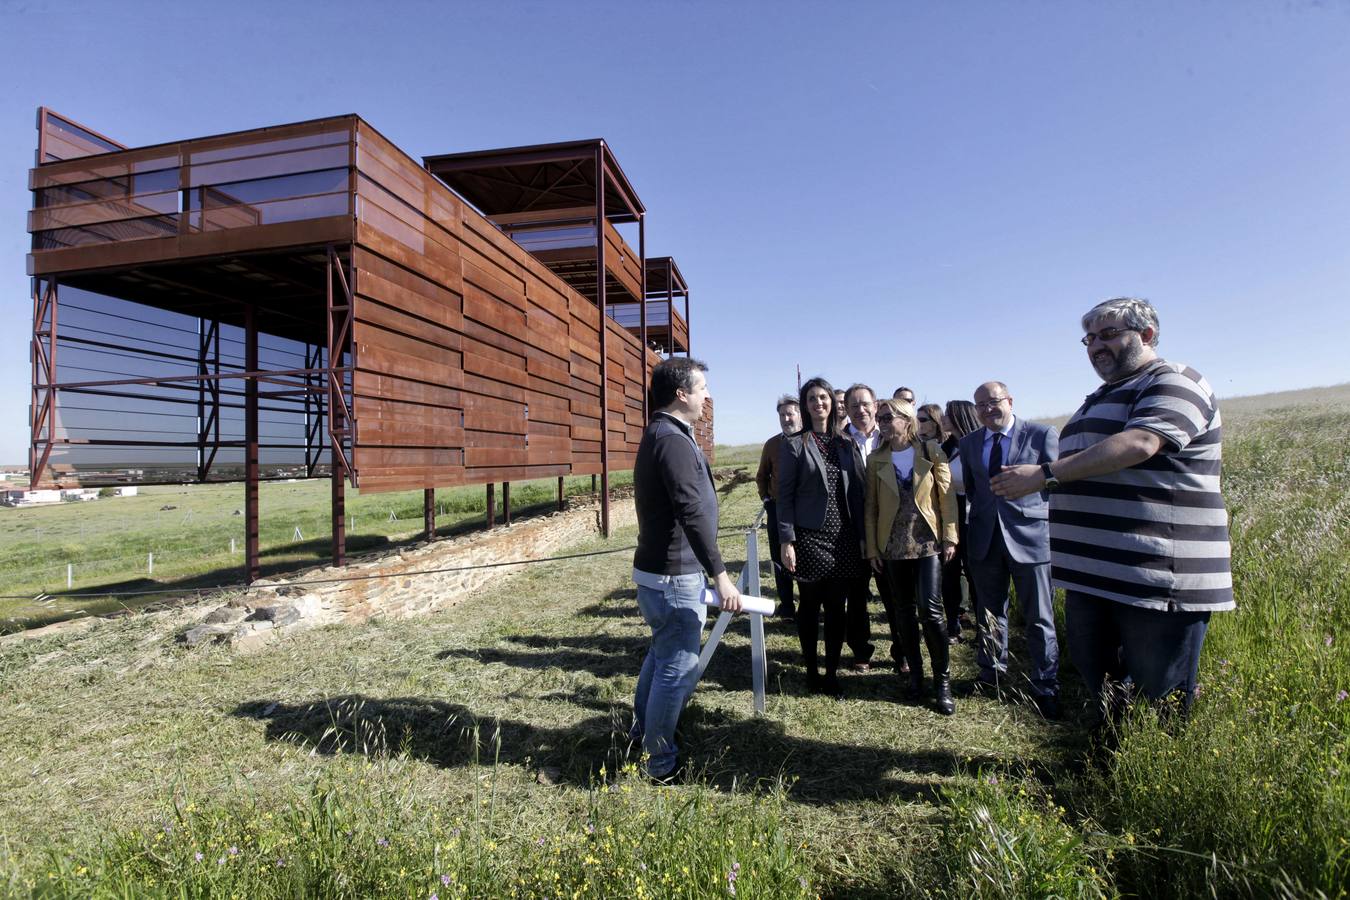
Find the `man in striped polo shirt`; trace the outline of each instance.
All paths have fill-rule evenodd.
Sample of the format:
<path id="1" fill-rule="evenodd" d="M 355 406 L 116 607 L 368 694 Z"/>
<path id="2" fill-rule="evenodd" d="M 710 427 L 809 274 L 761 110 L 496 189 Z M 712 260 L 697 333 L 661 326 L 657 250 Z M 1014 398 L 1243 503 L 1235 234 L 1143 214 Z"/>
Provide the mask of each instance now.
<path id="1" fill-rule="evenodd" d="M 1193 698 L 1200 653 L 1211 612 L 1234 609 L 1227 515 L 1220 489 L 1221 425 L 1217 399 L 1200 373 L 1157 356 L 1159 323 L 1156 311 L 1145 299 L 1117 298 L 1098 304 L 1081 318 L 1089 361 L 1105 384 L 1089 395 L 1061 432 L 1059 460 L 1050 465 L 1007 468 L 992 486 L 1001 496 L 1014 497 L 1037 490 L 1050 489 L 1052 575 L 1055 586 L 1066 589 L 1066 636 L 1075 664 L 1093 695 L 1106 702 L 1112 682 L 1126 677 L 1152 701 L 1178 694 L 1185 709 Z"/>

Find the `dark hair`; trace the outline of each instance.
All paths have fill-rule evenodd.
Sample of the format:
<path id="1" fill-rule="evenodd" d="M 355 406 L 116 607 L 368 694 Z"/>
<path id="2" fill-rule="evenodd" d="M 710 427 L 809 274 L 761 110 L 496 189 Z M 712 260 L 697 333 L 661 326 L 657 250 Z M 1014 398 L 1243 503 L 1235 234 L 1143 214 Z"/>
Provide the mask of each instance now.
<path id="1" fill-rule="evenodd" d="M 917 398 L 913 389 L 907 386 L 902 385 L 894 390 L 892 394 L 892 399 L 895 399 L 902 392 L 907 392 Z"/>
<path id="2" fill-rule="evenodd" d="M 677 390 L 691 391 L 693 387 L 693 376 L 695 372 L 707 372 L 707 365 L 699 360 L 687 357 L 672 357 L 661 362 L 652 370 L 650 388 L 650 407 L 653 412 L 663 409 L 675 401 Z"/>
<path id="3" fill-rule="evenodd" d="M 799 404 L 803 414 L 803 433 L 812 430 L 813 426 L 807 403 L 807 393 L 814 388 L 821 388 L 830 396 L 830 409 L 826 420 L 827 434 L 833 429 L 836 415 L 835 401 L 835 390 L 825 378 L 818 376 L 810 379 L 802 385 L 799 391 Z"/>
<path id="4" fill-rule="evenodd" d="M 953 427 L 952 435 L 957 438 L 963 437 L 981 427 L 976 414 L 976 408 L 973 402 L 964 400 L 952 400 L 947 403 L 946 414 Z"/>
<path id="5" fill-rule="evenodd" d="M 918 411 L 927 414 L 936 426 L 939 443 L 947 438 L 947 434 L 941 423 L 942 408 L 934 403 L 927 403 L 918 407 Z"/>
<path id="6" fill-rule="evenodd" d="M 781 395 L 777 402 L 776 409 L 778 412 L 785 405 L 799 406 L 799 400 L 791 395 L 786 393 Z"/>

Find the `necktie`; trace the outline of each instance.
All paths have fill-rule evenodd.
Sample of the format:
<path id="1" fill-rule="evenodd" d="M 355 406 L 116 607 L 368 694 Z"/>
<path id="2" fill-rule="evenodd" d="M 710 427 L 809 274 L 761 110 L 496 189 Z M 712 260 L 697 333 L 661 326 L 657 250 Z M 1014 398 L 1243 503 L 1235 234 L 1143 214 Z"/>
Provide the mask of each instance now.
<path id="1" fill-rule="evenodd" d="M 988 469 L 991 479 L 1002 471 L 1003 465 L 1003 456 L 1001 447 L 1001 443 L 1003 436 L 1001 433 L 995 433 L 991 450 Z"/>

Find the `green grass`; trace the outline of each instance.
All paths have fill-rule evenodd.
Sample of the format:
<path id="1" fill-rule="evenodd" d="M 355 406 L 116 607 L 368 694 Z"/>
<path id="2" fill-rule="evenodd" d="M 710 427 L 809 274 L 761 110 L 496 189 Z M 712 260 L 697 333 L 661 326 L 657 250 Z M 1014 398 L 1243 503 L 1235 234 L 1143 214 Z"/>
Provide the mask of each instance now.
<path id="1" fill-rule="evenodd" d="M 0 596 L 0 633 L 82 615 L 97 615 L 165 600 L 163 595 L 115 597 L 99 594 L 177 589 L 185 593 L 242 582 L 244 530 L 242 484 L 144 487 L 136 496 L 23 508 L 0 508 Z M 260 566 L 265 577 L 331 560 L 330 481 L 267 482 L 260 485 Z M 376 552 L 422 538 L 424 497 L 420 491 L 387 493 L 349 492 L 346 504 L 347 547 L 350 555 Z M 485 488 L 481 486 L 437 490 L 437 535 L 446 536 L 482 527 L 485 520 Z M 513 516 L 554 509 L 556 502 L 556 479 L 512 484 Z M 566 478 L 565 491 L 570 496 L 590 494 L 590 476 Z M 611 473 L 612 488 L 631 483 L 631 472 Z M 66 590 L 85 595 L 76 599 L 59 596 Z M 71 587 L 67 589 L 67 565 L 71 566 Z M 502 514 L 500 489 L 497 498 L 498 517 Z M 56 596 L 39 601 L 33 599 L 44 593 Z"/>
<path id="2" fill-rule="evenodd" d="M 1345 896 L 1350 875 L 1350 691 L 1350 555 L 1350 412 L 1316 408 L 1252 414 L 1229 431 L 1224 482 L 1232 516 L 1239 611 L 1215 616 L 1201 667 L 1202 693 L 1186 726 L 1140 709 L 1123 730 L 1119 751 L 1084 766 L 1085 736 L 1077 726 L 1044 724 L 1024 701 L 961 697 L 951 719 L 902 702 L 893 672 L 847 677 L 843 702 L 806 695 L 794 637 L 781 623 L 769 622 L 770 689 L 766 716 L 752 716 L 746 626 L 733 626 L 681 722 L 682 740 L 698 767 L 694 785 L 658 789 L 634 777 L 626 734 L 631 695 L 648 631 L 636 615 L 626 553 L 540 565 L 424 619 L 321 628 L 248 655 L 176 646 L 171 635 L 204 610 L 168 610 L 115 620 L 76 634 L 0 642 L 0 798 L 0 893 L 46 896 L 561 896 L 637 896 L 636 871 L 656 896 L 833 896 Z M 723 498 L 723 525 L 749 522 L 758 506 L 752 485 L 739 484 Z M 733 571 L 744 557 L 742 537 L 729 531 L 721 547 Z M 626 547 L 635 537 L 629 528 L 575 549 Z M 969 646 L 953 653 L 957 685 L 974 676 Z M 1083 697 L 1069 662 L 1064 663 L 1067 707 Z M 1014 674 L 1024 648 L 1014 633 Z"/>

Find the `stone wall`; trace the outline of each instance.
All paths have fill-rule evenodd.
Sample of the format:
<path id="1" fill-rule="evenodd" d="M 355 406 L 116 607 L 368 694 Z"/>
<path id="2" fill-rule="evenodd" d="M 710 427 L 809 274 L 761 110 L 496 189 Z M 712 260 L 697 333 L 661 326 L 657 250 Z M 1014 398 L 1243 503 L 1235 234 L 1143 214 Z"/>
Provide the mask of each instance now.
<path id="1" fill-rule="evenodd" d="M 591 501 L 545 516 L 518 521 L 511 525 L 411 547 L 379 557 L 357 560 L 342 568 L 326 567 L 300 572 L 288 578 L 260 580 L 179 636 L 187 645 L 221 641 L 243 651 L 265 645 L 285 633 L 338 622 L 361 622 L 380 617 L 406 618 L 453 606 L 475 591 L 523 569 L 525 565 L 497 565 L 504 562 L 553 556 L 598 532 L 599 504 Z M 634 525 L 637 517 L 631 497 L 611 497 L 611 529 Z"/>

